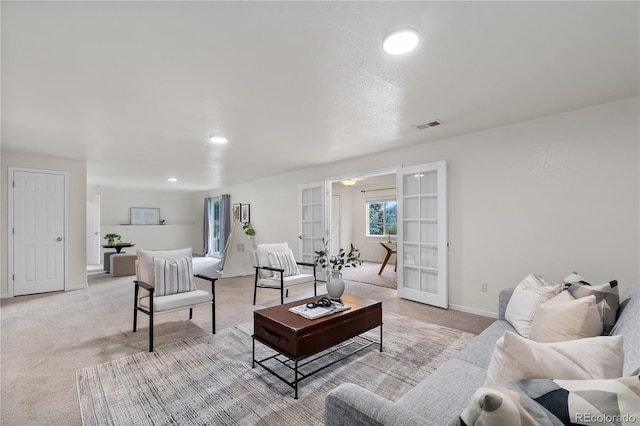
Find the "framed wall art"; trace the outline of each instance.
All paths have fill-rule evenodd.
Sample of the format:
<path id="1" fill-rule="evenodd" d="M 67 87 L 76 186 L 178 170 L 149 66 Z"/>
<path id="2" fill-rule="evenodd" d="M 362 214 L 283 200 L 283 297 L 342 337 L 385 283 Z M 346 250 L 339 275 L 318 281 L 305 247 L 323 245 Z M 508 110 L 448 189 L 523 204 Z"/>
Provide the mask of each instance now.
<path id="1" fill-rule="evenodd" d="M 241 204 L 239 203 L 235 203 L 237 204 L 233 204 L 232 208 L 232 212 L 233 220 L 236 221 L 240 221 Z"/>
<path id="2" fill-rule="evenodd" d="M 160 208 L 150 208 L 130 207 L 130 225 L 160 225 Z"/>
<path id="3" fill-rule="evenodd" d="M 250 222 L 250 205 L 248 204 L 243 204 L 241 205 L 240 216 L 240 221 L 244 223 L 246 223 Z"/>

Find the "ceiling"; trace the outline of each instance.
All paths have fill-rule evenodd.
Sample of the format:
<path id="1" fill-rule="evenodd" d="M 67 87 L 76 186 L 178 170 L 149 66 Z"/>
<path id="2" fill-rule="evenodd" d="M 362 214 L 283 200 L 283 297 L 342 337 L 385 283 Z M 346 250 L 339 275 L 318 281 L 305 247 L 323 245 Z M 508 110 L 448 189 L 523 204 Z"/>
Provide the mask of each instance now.
<path id="1" fill-rule="evenodd" d="M 2 151 L 63 157 L 87 161 L 88 184 L 142 189 L 195 191 L 227 186 L 267 176 L 426 142 L 634 96 L 640 92 L 639 2 L 149 2 L 55 2 L 1 1 L 2 89 Z M 415 27 L 423 36 L 416 52 L 392 58 L 381 51 L 381 40 L 392 28 Z M 210 134 L 224 134 L 230 141 L 224 146 L 208 142 Z M 438 119 L 445 124 L 423 131 L 414 127 Z M 166 182 L 171 175 L 180 179 L 175 183 Z"/>

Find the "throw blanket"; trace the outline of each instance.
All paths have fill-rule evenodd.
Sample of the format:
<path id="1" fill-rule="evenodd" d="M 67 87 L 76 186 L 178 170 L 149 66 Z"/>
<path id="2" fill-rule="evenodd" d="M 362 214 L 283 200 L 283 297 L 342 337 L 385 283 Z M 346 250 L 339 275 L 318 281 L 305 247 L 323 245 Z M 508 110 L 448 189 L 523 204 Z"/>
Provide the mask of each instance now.
<path id="1" fill-rule="evenodd" d="M 564 425 L 569 424 L 592 425 L 597 424 L 640 425 L 640 375 L 615 379 L 603 380 L 556 380 L 538 379 L 504 382 L 497 385 L 485 386 L 478 389 L 456 423 L 460 425 Z"/>

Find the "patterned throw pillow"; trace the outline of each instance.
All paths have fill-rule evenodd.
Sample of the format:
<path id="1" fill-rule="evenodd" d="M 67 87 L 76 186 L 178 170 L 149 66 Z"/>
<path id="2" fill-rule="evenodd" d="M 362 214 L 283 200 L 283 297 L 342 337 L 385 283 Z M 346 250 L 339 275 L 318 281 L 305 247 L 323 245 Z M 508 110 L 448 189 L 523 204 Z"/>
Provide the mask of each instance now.
<path id="1" fill-rule="evenodd" d="M 591 285 L 584 281 L 576 282 L 569 284 L 568 290 L 576 299 L 593 295 L 596 297 L 596 304 L 602 320 L 603 330 L 603 335 L 608 335 L 615 324 L 617 316 L 617 312 L 619 307 L 619 290 L 617 281 L 615 280 L 599 285 Z"/>
<path id="2" fill-rule="evenodd" d="M 517 331 L 521 336 L 528 337 L 531 326 L 537 307 L 541 304 L 552 298 L 560 292 L 562 286 L 556 285 L 552 286 L 547 284 L 541 276 L 534 274 L 530 274 L 521 281 L 515 289 L 505 311 L 505 318 Z"/>
<path id="3" fill-rule="evenodd" d="M 634 425 L 640 423 L 640 375 L 613 379 L 575 380 L 553 380 L 535 379 L 504 382 L 499 385 L 483 386 L 476 391 L 458 420 L 457 425 L 522 425 L 555 424 L 611 425 L 615 424 Z"/>
<path id="4" fill-rule="evenodd" d="M 156 296 L 162 296 L 196 290 L 193 275 L 192 256 L 188 256 L 172 261 L 158 258 L 154 258 L 155 288 L 155 292 Z"/>
<path id="5" fill-rule="evenodd" d="M 284 252 L 269 252 L 268 256 L 271 267 L 285 270 L 283 271 L 283 277 L 298 275 L 300 274 L 297 264 L 293 255 L 293 253 L 290 249 Z M 279 278 L 279 272 L 274 274 Z"/>

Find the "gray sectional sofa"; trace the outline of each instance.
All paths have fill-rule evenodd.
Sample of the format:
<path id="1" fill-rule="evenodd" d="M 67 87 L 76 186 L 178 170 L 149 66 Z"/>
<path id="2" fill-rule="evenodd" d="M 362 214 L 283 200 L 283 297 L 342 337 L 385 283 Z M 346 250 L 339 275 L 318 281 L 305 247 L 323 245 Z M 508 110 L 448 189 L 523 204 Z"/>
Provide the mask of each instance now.
<path id="1" fill-rule="evenodd" d="M 496 341 L 508 330 L 515 332 L 514 328 L 505 320 L 505 311 L 513 290 L 503 290 L 499 297 L 499 319 L 478 336 L 454 358 L 443 364 L 433 373 L 411 390 L 394 402 L 390 401 L 355 384 L 342 384 L 327 395 L 325 403 L 325 424 L 329 426 L 345 425 L 446 425 L 456 421 L 476 390 L 484 384 L 485 377 Z M 617 322 L 610 335 L 623 335 L 625 356 L 623 376 L 640 375 L 640 284 L 634 284 L 622 295 Z"/>

